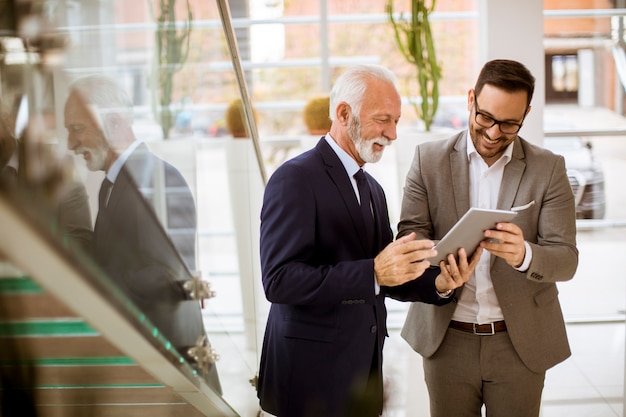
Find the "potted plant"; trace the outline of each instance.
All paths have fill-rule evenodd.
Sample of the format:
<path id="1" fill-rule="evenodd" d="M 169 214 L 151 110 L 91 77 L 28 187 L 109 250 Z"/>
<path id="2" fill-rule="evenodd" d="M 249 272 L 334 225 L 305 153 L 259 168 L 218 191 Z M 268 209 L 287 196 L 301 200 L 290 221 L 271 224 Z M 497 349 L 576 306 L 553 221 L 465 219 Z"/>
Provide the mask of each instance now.
<path id="1" fill-rule="evenodd" d="M 426 6 L 427 0 L 411 0 L 411 14 L 407 17 L 401 12 L 399 18 L 395 17 L 393 0 L 388 0 L 386 4 L 386 10 L 389 20 L 393 27 L 396 43 L 405 59 L 415 67 L 415 75 L 421 98 L 419 104 L 414 100 L 409 100 L 419 118 L 423 121 L 425 130 L 429 131 L 438 108 L 439 98 L 439 81 L 441 77 L 441 68 L 437 61 L 429 17 L 436 5 L 436 0 L 430 0 L 430 6 Z"/>
<path id="2" fill-rule="evenodd" d="M 329 111 L 330 99 L 328 95 L 316 96 L 309 99 L 304 108 L 303 113 L 303 118 L 309 134 L 314 135 L 324 135 L 330 130 L 331 122 L 329 115 Z"/>
<path id="3" fill-rule="evenodd" d="M 239 97 L 230 102 L 225 112 L 225 121 L 228 132 L 235 138 L 245 138 L 249 137 L 244 120 L 243 102 Z M 256 122 L 257 118 L 256 111 L 253 108 L 253 114 Z"/>

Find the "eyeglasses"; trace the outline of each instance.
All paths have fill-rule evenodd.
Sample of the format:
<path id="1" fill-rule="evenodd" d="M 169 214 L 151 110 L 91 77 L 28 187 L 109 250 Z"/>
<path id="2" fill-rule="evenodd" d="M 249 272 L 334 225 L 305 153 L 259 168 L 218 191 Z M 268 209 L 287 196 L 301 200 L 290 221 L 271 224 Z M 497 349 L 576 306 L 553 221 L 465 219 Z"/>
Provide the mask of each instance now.
<path id="1" fill-rule="evenodd" d="M 518 132 L 522 127 L 522 123 L 517 123 L 505 121 L 501 121 L 497 120 L 490 116 L 486 114 L 481 112 L 478 105 L 476 96 L 474 93 L 475 117 L 476 123 L 480 126 L 484 128 L 490 128 L 495 125 L 498 125 L 501 133 L 506 134 L 514 134 Z"/>

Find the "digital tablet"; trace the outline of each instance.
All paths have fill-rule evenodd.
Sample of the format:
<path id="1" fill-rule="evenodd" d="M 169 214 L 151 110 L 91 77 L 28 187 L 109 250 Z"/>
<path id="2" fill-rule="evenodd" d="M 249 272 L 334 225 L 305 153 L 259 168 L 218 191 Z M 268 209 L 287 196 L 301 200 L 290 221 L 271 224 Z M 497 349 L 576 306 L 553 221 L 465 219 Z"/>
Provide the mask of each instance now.
<path id="1" fill-rule="evenodd" d="M 437 251 L 439 255 L 428 259 L 432 265 L 438 265 L 441 260 L 445 260 L 448 254 L 453 253 L 458 260 L 457 252 L 459 248 L 464 247 L 468 256 L 471 256 L 478 246 L 480 242 L 485 239 L 484 235 L 484 231 L 488 229 L 494 229 L 496 224 L 502 222 L 509 222 L 516 216 L 517 212 L 512 211 L 489 209 L 471 208 L 462 217 L 434 247 Z"/>

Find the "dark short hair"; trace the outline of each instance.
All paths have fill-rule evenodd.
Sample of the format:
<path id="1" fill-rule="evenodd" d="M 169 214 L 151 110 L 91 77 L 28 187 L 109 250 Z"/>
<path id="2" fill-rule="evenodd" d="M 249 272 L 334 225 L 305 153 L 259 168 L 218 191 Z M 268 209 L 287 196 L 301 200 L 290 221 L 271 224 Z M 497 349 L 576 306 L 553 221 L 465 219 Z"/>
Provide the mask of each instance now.
<path id="1" fill-rule="evenodd" d="M 487 62 L 482 68 L 475 85 L 474 89 L 476 96 L 480 95 L 483 87 L 487 84 L 491 85 L 509 92 L 525 91 L 527 94 L 527 106 L 529 106 L 534 92 L 535 78 L 528 69 L 522 64 L 516 61 L 510 60 L 499 59 Z"/>

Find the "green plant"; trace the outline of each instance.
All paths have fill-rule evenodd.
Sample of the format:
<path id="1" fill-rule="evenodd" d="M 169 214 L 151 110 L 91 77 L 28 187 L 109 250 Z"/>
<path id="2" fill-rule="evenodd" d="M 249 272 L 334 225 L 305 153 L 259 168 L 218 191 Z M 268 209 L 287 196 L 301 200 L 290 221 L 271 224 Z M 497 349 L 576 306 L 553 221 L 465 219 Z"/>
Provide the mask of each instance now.
<path id="1" fill-rule="evenodd" d="M 330 98 L 327 96 L 320 96 L 312 97 L 306 104 L 303 111 L 303 118 L 308 131 L 313 134 L 325 134 L 330 130 L 331 122 L 329 115 Z"/>
<path id="2" fill-rule="evenodd" d="M 157 30 L 155 34 L 156 56 L 158 76 L 159 98 L 161 127 L 164 139 L 168 139 L 170 130 L 174 122 L 174 115 L 170 107 L 174 88 L 174 74 L 182 68 L 187 59 L 189 52 L 189 42 L 193 17 L 189 0 L 185 0 L 186 8 L 186 18 L 181 29 L 177 31 L 176 0 L 159 0 L 159 9 L 160 13 L 157 19 Z M 152 7 L 152 0 L 149 0 L 151 11 L 154 18 L 154 11 Z"/>
<path id="3" fill-rule="evenodd" d="M 426 131 L 430 131 L 431 125 L 438 108 L 439 100 L 439 81 L 441 77 L 441 69 L 437 61 L 429 17 L 435 8 L 436 0 L 432 0 L 430 6 L 426 6 L 426 0 L 411 0 L 411 16 L 406 18 L 402 12 L 397 20 L 394 16 L 394 0 L 388 0 L 386 4 L 386 10 L 388 18 L 394 29 L 395 41 L 405 59 L 411 64 L 415 66 L 417 83 L 418 83 L 421 100 L 419 104 L 412 100 L 410 101 L 418 116 L 424 123 Z"/>

